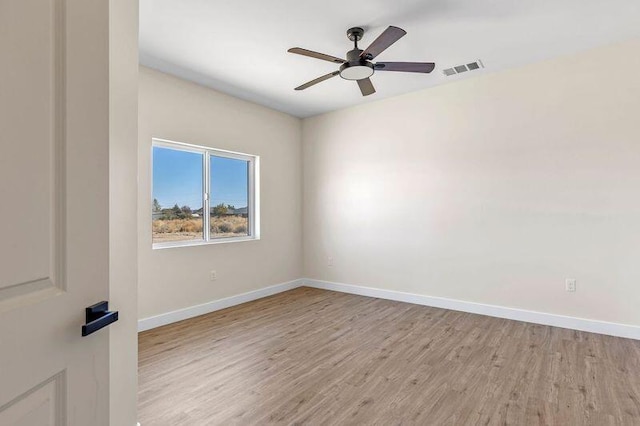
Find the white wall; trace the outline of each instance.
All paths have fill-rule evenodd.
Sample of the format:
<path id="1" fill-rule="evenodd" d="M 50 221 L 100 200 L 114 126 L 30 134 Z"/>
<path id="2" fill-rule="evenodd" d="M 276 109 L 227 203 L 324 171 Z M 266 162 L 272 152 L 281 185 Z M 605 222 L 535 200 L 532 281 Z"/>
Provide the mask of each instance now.
<path id="1" fill-rule="evenodd" d="M 640 325 L 640 136 L 640 41 L 633 41 L 572 56 L 468 80 L 307 119 L 303 121 L 304 219 L 304 273 L 311 278 L 620 323 Z M 577 278 L 578 292 L 565 293 L 564 278 Z M 333 257 L 333 267 L 327 265 L 327 257 Z"/>
<path id="2" fill-rule="evenodd" d="M 297 118 L 262 107 L 147 68 L 141 67 L 140 72 L 139 103 L 139 169 L 138 216 L 139 238 L 138 244 L 139 262 L 139 318 L 146 318 L 300 278 L 302 274 L 301 205 L 301 121 Z M 151 144 L 154 137 L 257 155 L 261 156 L 261 240 L 254 241 L 152 250 L 151 223 Z M 209 281 L 209 270 L 217 270 L 217 281 Z"/>

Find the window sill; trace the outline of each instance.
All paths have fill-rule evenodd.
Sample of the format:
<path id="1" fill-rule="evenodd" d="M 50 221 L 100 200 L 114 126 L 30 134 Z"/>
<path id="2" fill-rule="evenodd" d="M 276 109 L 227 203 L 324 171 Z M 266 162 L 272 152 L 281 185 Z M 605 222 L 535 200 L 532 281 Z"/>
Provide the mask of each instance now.
<path id="1" fill-rule="evenodd" d="M 155 250 L 175 248 L 188 247 L 203 246 L 224 244 L 241 242 L 256 241 L 260 240 L 260 236 L 248 236 L 246 237 L 237 237 L 221 238 L 216 240 L 206 241 L 178 241 L 174 242 L 154 243 L 152 245 L 152 249 Z"/>

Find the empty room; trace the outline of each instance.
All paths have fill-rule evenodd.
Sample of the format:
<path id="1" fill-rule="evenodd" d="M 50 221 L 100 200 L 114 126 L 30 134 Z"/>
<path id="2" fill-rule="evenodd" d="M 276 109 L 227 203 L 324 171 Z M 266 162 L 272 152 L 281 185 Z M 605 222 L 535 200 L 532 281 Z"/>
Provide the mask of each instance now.
<path id="1" fill-rule="evenodd" d="M 636 1 L 380 0 L 353 2 L 174 0 L 0 0 L 0 195 L 3 205 L 0 280 L 0 426 L 356 425 L 640 425 L 640 4 Z"/>

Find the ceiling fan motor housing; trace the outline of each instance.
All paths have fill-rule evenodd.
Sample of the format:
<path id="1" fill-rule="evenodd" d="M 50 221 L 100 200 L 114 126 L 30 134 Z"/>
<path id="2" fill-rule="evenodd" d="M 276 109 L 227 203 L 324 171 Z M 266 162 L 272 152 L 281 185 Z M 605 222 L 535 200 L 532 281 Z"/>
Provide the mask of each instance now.
<path id="1" fill-rule="evenodd" d="M 359 80 L 369 78 L 374 72 L 374 65 L 370 62 L 365 60 L 360 56 L 363 51 L 357 48 L 347 52 L 347 61 L 340 68 L 340 75 L 343 79 L 350 80 Z"/>

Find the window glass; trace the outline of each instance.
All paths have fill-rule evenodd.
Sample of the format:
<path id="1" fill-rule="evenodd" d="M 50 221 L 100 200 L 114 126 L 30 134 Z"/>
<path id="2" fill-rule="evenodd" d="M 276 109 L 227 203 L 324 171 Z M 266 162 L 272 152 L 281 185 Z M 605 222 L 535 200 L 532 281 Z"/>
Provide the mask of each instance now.
<path id="1" fill-rule="evenodd" d="M 246 236 L 250 235 L 249 212 L 249 162 L 245 160 L 210 155 L 210 162 L 210 239 Z"/>
<path id="2" fill-rule="evenodd" d="M 204 240 L 203 223 L 203 153 L 153 146 L 153 198 L 152 213 L 153 243 Z"/>

